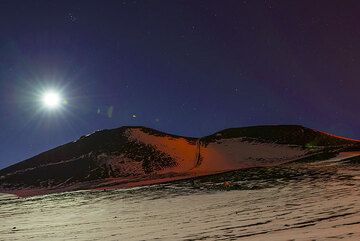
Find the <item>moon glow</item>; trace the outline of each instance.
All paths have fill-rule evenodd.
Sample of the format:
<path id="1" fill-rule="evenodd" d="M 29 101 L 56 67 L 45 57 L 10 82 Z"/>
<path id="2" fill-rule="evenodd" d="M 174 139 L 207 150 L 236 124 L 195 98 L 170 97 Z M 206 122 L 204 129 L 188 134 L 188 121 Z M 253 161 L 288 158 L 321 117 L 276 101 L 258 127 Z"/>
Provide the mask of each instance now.
<path id="1" fill-rule="evenodd" d="M 48 109 L 55 109 L 59 107 L 60 107 L 61 103 L 61 96 L 58 92 L 52 91 L 48 91 L 44 93 L 42 97 L 42 102 L 45 108 L 46 107 Z"/>

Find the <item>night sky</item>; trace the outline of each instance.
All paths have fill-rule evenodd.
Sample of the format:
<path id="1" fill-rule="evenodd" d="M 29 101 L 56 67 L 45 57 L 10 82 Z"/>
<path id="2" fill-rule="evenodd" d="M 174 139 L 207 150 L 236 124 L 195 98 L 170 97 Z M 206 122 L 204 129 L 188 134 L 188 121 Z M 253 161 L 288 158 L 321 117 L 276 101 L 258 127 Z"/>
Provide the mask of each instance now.
<path id="1" fill-rule="evenodd" d="M 349 137 L 360 139 L 359 91 L 360 87 L 360 1 L 286 1 L 201 1 L 197 0 L 181 1 L 28 1 L 0 0 L 0 7 L 0 168 L 4 167 L 99 129 L 106 129 L 129 125 L 142 125 L 175 134 L 190 136 L 203 136 L 225 128 L 265 124 L 298 124 Z M 60 91 L 64 101 L 59 109 L 53 110 L 44 109 L 39 97 L 47 89 Z"/>

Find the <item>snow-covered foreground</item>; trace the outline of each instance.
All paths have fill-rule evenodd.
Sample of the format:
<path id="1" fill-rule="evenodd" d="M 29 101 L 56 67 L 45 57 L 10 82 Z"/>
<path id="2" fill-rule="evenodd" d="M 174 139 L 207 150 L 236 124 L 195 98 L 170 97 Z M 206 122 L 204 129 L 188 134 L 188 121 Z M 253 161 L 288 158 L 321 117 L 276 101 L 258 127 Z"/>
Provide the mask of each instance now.
<path id="1" fill-rule="evenodd" d="M 191 180 L 145 187 L 107 191 L 82 191 L 47 195 L 21 199 L 8 195 L 0 196 L 0 240 L 156 240 L 300 240 L 360 240 L 360 164 L 343 164 L 338 158 L 322 165 L 306 164 L 290 164 L 280 167 L 247 169 Z M 224 181 L 230 181 L 234 186 L 224 187 Z"/>

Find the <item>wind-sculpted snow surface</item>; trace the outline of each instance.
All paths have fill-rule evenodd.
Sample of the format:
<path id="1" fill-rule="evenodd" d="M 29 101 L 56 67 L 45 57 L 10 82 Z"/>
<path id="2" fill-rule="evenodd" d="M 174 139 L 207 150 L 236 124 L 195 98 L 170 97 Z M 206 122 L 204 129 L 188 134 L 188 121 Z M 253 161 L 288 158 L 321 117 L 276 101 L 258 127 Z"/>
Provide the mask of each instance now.
<path id="1" fill-rule="evenodd" d="M 274 166 L 315 155 L 332 155 L 350 149 L 359 150 L 359 142 L 330 135 L 299 126 L 260 126 L 258 127 L 238 128 L 228 129 L 203 138 L 193 138 L 177 136 L 142 127 L 122 127 L 117 129 L 98 131 L 92 134 L 82 137 L 78 140 L 40 154 L 34 157 L 6 168 L 0 171 L 0 192 L 14 193 L 20 196 L 27 196 L 57 192 L 90 189 L 110 189 L 145 185 L 171 181 L 244 168 Z"/>
<path id="2" fill-rule="evenodd" d="M 294 146 L 282 145 L 271 143 L 249 142 L 240 138 L 235 138 L 231 139 L 225 139 L 200 147 L 200 154 L 202 161 L 198 169 L 205 172 L 210 171 L 223 171 L 251 167 L 272 166 L 276 165 L 306 156 L 310 152 L 300 146 Z"/>
<path id="3" fill-rule="evenodd" d="M 300 146 L 292 146 L 270 143 L 266 143 L 255 141 L 250 142 L 246 139 L 241 138 L 221 139 L 206 145 L 200 140 L 197 147 L 196 142 L 187 140 L 183 138 L 165 137 L 155 136 L 145 132 L 140 129 L 133 129 L 128 131 L 131 139 L 145 144 L 154 146 L 158 150 L 172 157 L 178 163 L 176 167 L 169 169 L 165 171 L 187 172 L 187 171 L 208 173 L 213 172 L 232 170 L 240 168 L 259 166 L 269 166 L 278 164 L 302 157 L 309 153 L 309 150 L 305 149 Z M 198 154 L 196 149 L 199 147 Z"/>
<path id="4" fill-rule="evenodd" d="M 0 197 L 0 240 L 7 240 L 129 240 L 268 240 L 272 241 L 293 240 L 305 241 L 310 240 L 360 240 L 360 153 L 352 152 L 318 162 L 310 159 L 290 163 L 275 167 L 263 167 L 244 169 L 165 184 L 107 191 L 78 191 L 19 199 L 15 196 L 5 195 Z"/>

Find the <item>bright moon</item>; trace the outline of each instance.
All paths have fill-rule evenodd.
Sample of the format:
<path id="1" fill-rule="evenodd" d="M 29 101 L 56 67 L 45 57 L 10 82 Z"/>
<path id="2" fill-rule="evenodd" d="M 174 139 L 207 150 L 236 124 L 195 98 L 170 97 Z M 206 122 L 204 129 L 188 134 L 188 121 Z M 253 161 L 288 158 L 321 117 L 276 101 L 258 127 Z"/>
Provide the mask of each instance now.
<path id="1" fill-rule="evenodd" d="M 44 93 L 42 100 L 44 106 L 50 109 L 54 109 L 60 106 L 61 102 L 61 97 L 59 93 L 53 91 L 49 91 L 49 92 Z"/>

